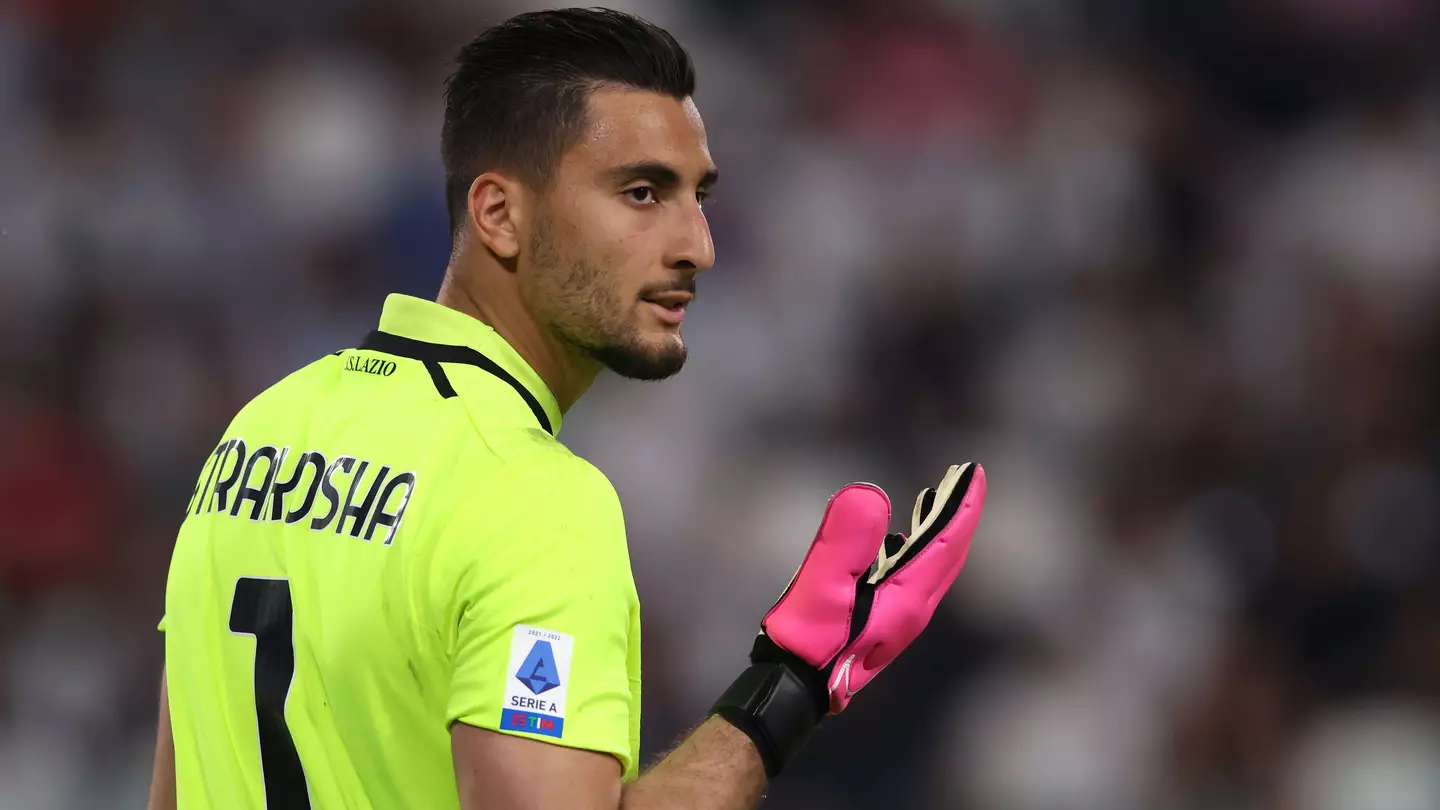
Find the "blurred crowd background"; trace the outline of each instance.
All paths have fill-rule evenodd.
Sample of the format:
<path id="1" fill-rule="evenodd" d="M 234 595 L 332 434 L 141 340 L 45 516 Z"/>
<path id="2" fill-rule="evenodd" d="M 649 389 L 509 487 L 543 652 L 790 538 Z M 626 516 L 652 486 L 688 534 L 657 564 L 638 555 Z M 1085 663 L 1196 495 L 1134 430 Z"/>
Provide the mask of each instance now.
<path id="1" fill-rule="evenodd" d="M 725 177 L 709 210 L 719 255 L 686 325 L 691 364 L 660 386 L 605 378 L 568 418 L 561 438 L 609 474 L 624 500 L 645 621 L 645 745 L 648 760 L 690 727 L 743 663 L 757 621 L 790 577 L 831 491 L 857 478 L 884 485 L 907 516 L 911 494 L 963 459 L 984 461 L 992 492 L 969 565 L 923 638 L 842 717 L 826 722 L 802 761 L 773 788 L 768 808 L 1039 810 L 1436 810 L 1440 793 L 1440 9 L 1426 0 L 695 0 L 620 3 L 670 28 L 695 54 L 711 147 Z M 537 5 L 496 0 L 12 0 L 0 7 L 0 800 L 2 810 L 141 808 L 148 782 L 163 645 L 158 621 L 170 546 L 196 473 L 235 409 L 288 371 L 364 336 L 391 290 L 433 297 L 449 251 L 437 141 L 448 58 L 486 24 Z"/>

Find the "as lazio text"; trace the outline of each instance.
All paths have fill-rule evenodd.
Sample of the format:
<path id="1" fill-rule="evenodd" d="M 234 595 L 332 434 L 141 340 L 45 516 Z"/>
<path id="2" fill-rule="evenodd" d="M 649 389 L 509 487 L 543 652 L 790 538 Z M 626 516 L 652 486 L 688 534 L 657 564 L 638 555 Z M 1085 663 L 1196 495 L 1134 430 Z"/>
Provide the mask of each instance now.
<path id="1" fill-rule="evenodd" d="M 387 529 L 382 545 L 389 546 L 397 534 L 417 481 L 413 470 L 392 475 L 391 466 L 380 466 L 362 497 L 361 485 L 372 462 L 344 454 L 330 461 L 319 451 L 302 452 L 283 480 L 280 475 L 292 448 L 263 445 L 249 452 L 243 438 L 225 440 L 215 449 L 193 492 L 186 513 L 197 515 L 215 512 L 238 518 L 243 510 L 250 521 L 295 524 L 308 520 L 311 531 L 325 531 L 333 522 L 335 534 L 345 533 L 349 521 L 349 535 L 371 542 L 378 526 Z M 341 476 L 348 476 L 347 493 L 342 501 L 336 480 Z M 323 512 L 311 518 L 319 494 L 327 503 Z"/>

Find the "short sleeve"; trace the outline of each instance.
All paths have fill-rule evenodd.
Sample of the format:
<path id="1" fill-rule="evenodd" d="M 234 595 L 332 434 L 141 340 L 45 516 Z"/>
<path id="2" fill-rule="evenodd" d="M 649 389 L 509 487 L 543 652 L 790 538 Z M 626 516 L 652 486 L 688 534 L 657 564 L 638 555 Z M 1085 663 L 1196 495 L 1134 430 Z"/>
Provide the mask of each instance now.
<path id="1" fill-rule="evenodd" d="M 632 710 L 628 662 L 630 619 L 636 600 L 620 505 L 612 485 L 597 469 L 575 456 L 558 457 L 504 477 L 477 499 L 477 513 L 451 522 L 435 562 L 454 573 L 452 592 L 442 618 L 455 631 L 450 646 L 452 672 L 446 720 L 562 745 L 613 754 L 629 774 L 635 765 L 630 736 Z"/>

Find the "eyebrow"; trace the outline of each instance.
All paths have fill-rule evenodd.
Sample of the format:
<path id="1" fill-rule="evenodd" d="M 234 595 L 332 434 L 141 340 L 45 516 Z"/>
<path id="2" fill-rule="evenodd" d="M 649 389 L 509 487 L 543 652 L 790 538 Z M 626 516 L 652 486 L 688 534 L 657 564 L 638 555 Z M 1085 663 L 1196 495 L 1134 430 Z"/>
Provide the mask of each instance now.
<path id="1" fill-rule="evenodd" d="M 663 188 L 675 188 L 682 184 L 679 172 L 668 164 L 656 161 L 644 161 L 622 165 L 611 169 L 608 174 L 620 181 L 639 179 L 647 180 Z M 712 166 L 706 172 L 697 184 L 699 188 L 706 188 L 717 182 L 719 177 L 718 169 Z"/>

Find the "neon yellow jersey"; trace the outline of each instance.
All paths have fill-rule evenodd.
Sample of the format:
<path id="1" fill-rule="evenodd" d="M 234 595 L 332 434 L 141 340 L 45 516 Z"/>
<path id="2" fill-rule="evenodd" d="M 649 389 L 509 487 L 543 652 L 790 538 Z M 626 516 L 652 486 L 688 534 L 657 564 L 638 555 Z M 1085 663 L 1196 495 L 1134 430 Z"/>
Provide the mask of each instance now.
<path id="1" fill-rule="evenodd" d="M 242 408 L 201 471 L 173 552 L 165 597 L 166 662 L 180 810 L 200 808 L 458 808 L 449 729 L 456 722 L 614 755 L 633 780 L 639 744 L 640 644 L 639 612 L 618 499 L 606 477 L 553 438 L 562 418 L 554 399 L 536 373 L 488 325 L 438 304 L 392 294 L 377 329 L 359 348 L 330 355 L 290 375 Z"/>

